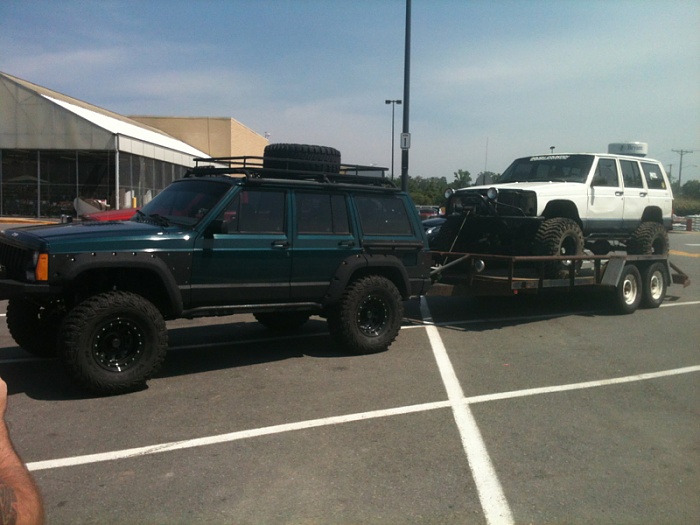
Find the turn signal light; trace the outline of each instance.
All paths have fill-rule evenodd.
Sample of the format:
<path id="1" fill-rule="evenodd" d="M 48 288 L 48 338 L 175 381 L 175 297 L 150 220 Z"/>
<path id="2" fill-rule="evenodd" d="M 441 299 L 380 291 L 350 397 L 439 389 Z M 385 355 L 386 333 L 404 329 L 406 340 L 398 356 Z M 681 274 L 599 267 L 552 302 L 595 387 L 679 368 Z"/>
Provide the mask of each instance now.
<path id="1" fill-rule="evenodd" d="M 38 258 L 37 263 L 35 270 L 35 277 L 36 281 L 47 281 L 49 272 L 49 259 L 47 253 L 40 253 Z"/>

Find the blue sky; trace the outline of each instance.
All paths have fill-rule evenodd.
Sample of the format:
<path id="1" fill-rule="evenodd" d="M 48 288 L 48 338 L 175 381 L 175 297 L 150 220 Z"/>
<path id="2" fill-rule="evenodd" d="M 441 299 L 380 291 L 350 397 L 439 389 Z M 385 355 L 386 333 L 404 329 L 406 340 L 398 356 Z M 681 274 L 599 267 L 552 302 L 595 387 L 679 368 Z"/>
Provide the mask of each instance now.
<path id="1" fill-rule="evenodd" d="M 6 0 L 0 1 L 0 70 L 124 115 L 231 116 L 260 134 L 269 133 L 271 142 L 292 142 L 328 145 L 341 149 L 343 162 L 391 165 L 391 108 L 383 101 L 403 98 L 405 0 L 144 0 L 138 1 Z M 453 178 L 455 170 L 502 172 L 515 157 L 550 151 L 605 151 L 609 142 L 640 141 L 649 143 L 649 154 L 678 174 L 679 155 L 671 150 L 696 150 L 684 157 L 683 181 L 700 178 L 700 4 L 694 0 L 412 0 L 410 121 L 411 141 L 409 172 L 413 176 Z M 396 132 L 402 128 L 402 107 L 396 106 Z M 397 138 L 396 173 L 401 171 Z"/>

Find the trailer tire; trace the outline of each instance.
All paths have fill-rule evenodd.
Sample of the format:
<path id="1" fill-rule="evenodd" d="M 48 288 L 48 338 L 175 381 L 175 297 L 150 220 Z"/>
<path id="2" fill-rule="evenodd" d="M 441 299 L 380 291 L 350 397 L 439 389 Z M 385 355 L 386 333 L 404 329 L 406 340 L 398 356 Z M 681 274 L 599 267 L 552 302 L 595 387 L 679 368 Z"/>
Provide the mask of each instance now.
<path id="1" fill-rule="evenodd" d="M 559 217 L 544 220 L 536 233 L 534 243 L 536 255 L 582 255 L 584 248 L 584 238 L 580 227 L 573 219 Z M 544 262 L 544 278 L 559 279 L 569 278 L 570 266 L 574 263 L 577 272 L 581 265 L 581 261 L 563 261 Z"/>
<path id="2" fill-rule="evenodd" d="M 655 222 L 645 221 L 637 228 L 628 241 L 627 246 L 628 254 L 651 255 L 667 255 L 669 251 L 669 241 L 668 234 L 663 225 Z"/>
<path id="3" fill-rule="evenodd" d="M 656 262 L 645 268 L 642 273 L 642 279 L 643 287 L 641 305 L 644 308 L 658 308 L 662 303 L 666 294 L 666 269 L 664 263 Z"/>
<path id="4" fill-rule="evenodd" d="M 385 277 L 374 275 L 361 278 L 348 285 L 339 303 L 329 311 L 327 319 L 331 336 L 342 349 L 354 354 L 369 354 L 385 351 L 398 335 L 403 317 L 403 304 L 401 296 L 394 283 Z"/>
<path id="5" fill-rule="evenodd" d="M 81 386 L 94 393 L 102 395 L 113 395 L 144 389 L 147 382 L 158 370 L 164 361 L 167 349 L 167 329 L 162 315 L 152 303 L 137 294 L 119 291 L 112 291 L 90 297 L 71 310 L 64 320 L 61 337 L 61 357 L 68 372 Z"/>
<path id="6" fill-rule="evenodd" d="M 618 313 L 623 314 L 630 314 L 636 311 L 640 304 L 642 299 L 642 293 L 643 287 L 641 275 L 637 267 L 632 264 L 627 264 L 624 268 L 615 292 L 615 306 Z"/>

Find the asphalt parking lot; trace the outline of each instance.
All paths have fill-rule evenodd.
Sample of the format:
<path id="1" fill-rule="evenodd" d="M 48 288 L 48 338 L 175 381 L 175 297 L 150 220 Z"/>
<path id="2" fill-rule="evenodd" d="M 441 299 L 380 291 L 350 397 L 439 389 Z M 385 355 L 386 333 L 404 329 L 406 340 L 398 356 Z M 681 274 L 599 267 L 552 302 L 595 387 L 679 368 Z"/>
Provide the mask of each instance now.
<path id="1" fill-rule="evenodd" d="M 672 261 L 690 275 L 693 286 L 672 286 L 663 307 L 623 316 L 609 314 L 605 295 L 585 294 L 483 300 L 435 297 L 407 302 L 404 328 L 388 352 L 367 356 L 346 356 L 334 349 L 323 321 L 315 318 L 292 336 L 275 336 L 247 316 L 170 322 L 170 351 L 163 370 L 143 392 L 108 398 L 86 396 L 65 378 L 56 360 L 36 360 L 18 348 L 0 322 L 0 374 L 8 384 L 10 397 L 7 417 L 16 446 L 38 482 L 45 499 L 48 523 L 375 524 L 434 523 L 621 523 L 686 524 L 700 520 L 700 233 L 671 233 Z"/>

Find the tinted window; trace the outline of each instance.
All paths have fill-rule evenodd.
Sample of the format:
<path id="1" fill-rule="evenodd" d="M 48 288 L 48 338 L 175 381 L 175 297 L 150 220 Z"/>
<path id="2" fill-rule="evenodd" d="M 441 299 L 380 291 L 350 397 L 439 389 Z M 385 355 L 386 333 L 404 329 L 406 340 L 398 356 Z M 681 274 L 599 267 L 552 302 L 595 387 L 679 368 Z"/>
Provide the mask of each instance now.
<path id="1" fill-rule="evenodd" d="M 589 155 L 544 155 L 535 157 L 516 159 L 506 170 L 497 183 L 519 182 L 548 181 L 585 182 L 593 161 L 593 157 Z"/>
<path id="2" fill-rule="evenodd" d="M 152 200 L 142 208 L 140 217 L 156 214 L 165 217 L 173 223 L 185 225 L 193 225 L 200 221 L 231 187 L 227 184 L 208 181 L 188 180 L 169 185 Z"/>
<path id="3" fill-rule="evenodd" d="M 661 169 L 659 165 L 654 163 L 642 162 L 642 167 L 647 186 L 650 189 L 667 189 L 666 185 Z"/>
<path id="4" fill-rule="evenodd" d="M 347 209 L 344 196 L 313 193 L 296 193 L 296 202 L 297 228 L 299 234 L 345 234 L 349 233 L 347 213 Z"/>
<path id="5" fill-rule="evenodd" d="M 410 222 L 404 202 L 400 197 L 391 195 L 381 196 L 356 196 L 356 203 L 363 232 L 368 235 L 411 235 L 413 234 Z"/>
<path id="6" fill-rule="evenodd" d="M 620 163 L 624 183 L 624 187 L 639 188 L 643 187 L 642 177 L 639 168 L 638 163 L 634 161 L 621 160 Z"/>
<path id="7" fill-rule="evenodd" d="M 598 162 L 594 176 L 593 183 L 594 186 L 606 186 L 619 187 L 619 182 L 618 173 L 616 163 L 614 159 L 601 158 Z"/>
<path id="8" fill-rule="evenodd" d="M 236 195 L 231 203 L 219 218 L 223 223 L 222 231 L 226 233 L 280 233 L 284 231 L 285 203 L 285 193 L 280 191 L 242 190 Z"/>

